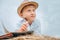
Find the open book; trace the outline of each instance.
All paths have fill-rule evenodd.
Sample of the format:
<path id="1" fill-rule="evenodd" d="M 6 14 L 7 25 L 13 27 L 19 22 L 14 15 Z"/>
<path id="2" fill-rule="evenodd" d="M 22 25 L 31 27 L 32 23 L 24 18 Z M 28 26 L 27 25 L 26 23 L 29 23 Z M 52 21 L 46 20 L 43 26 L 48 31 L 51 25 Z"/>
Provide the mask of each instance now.
<path id="1" fill-rule="evenodd" d="M 4 35 L 0 36 L 0 39 L 7 39 L 20 36 L 30 35 L 33 34 L 33 31 L 27 31 L 25 32 L 16 32 L 8 33 Z"/>

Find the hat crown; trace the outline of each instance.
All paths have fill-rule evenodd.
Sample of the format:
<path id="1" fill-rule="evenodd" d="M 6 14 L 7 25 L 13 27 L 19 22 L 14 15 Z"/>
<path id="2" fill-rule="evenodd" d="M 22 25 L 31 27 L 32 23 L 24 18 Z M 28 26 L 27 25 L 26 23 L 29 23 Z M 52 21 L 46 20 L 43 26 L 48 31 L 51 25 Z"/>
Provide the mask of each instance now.
<path id="1" fill-rule="evenodd" d="M 24 3 L 29 2 L 34 0 L 25 0 L 21 3 Z"/>

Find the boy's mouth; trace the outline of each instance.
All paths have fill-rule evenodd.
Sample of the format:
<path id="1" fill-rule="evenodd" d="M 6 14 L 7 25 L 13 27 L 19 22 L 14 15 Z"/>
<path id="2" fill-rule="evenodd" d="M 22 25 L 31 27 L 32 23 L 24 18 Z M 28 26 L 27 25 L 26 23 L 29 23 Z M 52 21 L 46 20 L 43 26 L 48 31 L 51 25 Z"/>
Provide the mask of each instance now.
<path id="1" fill-rule="evenodd" d="M 36 18 L 34 17 L 36 16 L 31 16 L 32 19 Z"/>
<path id="2" fill-rule="evenodd" d="M 36 16 L 32 16 L 30 17 L 34 17 Z"/>

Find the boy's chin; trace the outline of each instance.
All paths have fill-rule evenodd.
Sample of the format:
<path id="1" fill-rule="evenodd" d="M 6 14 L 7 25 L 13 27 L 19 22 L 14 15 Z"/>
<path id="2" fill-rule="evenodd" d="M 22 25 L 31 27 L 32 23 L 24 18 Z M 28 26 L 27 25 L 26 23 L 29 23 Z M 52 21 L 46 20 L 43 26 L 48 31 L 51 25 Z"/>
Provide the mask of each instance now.
<path id="1" fill-rule="evenodd" d="M 31 19 L 31 21 L 34 21 L 36 19 Z"/>

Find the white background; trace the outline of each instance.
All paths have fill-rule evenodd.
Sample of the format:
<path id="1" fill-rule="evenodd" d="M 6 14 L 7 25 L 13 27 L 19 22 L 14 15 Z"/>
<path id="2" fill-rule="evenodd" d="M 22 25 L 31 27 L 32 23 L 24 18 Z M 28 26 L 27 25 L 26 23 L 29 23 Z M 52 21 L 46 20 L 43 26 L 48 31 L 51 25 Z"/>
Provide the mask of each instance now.
<path id="1" fill-rule="evenodd" d="M 44 34 L 44 35 L 57 36 L 57 37 L 60 37 L 60 31 L 59 30 L 60 30 L 60 3 L 59 3 L 59 0 L 33 0 L 39 3 L 39 6 L 36 12 L 37 13 L 37 17 L 40 21 L 41 22 L 41 34 Z M 15 27 L 17 25 L 18 21 L 20 21 L 21 18 L 18 16 L 18 14 L 17 14 L 17 9 L 18 7 L 21 3 L 23 0 L 0 0 L 0 31 L 2 31 L 2 28 L 1 27 L 2 27 L 2 23 L 1 22 L 3 22 L 4 26 L 7 26 L 7 27 Z M 1 33 L 1 32 L 0 33 Z"/>

